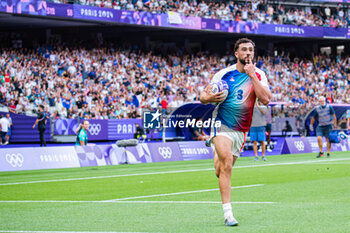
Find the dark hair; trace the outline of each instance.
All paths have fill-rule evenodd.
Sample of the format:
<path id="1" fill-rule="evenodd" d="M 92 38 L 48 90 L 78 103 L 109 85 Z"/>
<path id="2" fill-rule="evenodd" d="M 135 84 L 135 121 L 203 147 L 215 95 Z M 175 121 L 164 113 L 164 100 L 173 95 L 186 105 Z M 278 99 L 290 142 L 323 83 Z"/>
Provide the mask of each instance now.
<path id="1" fill-rule="evenodd" d="M 234 46 L 234 51 L 236 52 L 238 49 L 240 44 L 247 43 L 251 43 L 255 49 L 255 43 L 251 40 L 247 38 L 239 38 L 241 39 L 237 40 Z"/>

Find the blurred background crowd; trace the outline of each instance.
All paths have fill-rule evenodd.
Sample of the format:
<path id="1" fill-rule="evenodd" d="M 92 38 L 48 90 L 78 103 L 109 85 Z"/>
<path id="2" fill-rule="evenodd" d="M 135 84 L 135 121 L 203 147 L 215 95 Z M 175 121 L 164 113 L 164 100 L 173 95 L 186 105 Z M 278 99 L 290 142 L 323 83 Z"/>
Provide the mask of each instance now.
<path id="1" fill-rule="evenodd" d="M 165 56 L 152 52 L 145 52 L 134 47 L 124 48 L 100 48 L 90 49 L 46 46 L 35 49 L 2 49 L 0 56 L 0 103 L 7 106 L 13 111 L 30 115 L 36 113 L 39 105 L 43 105 L 54 118 L 74 118 L 97 119 L 120 118 L 140 118 L 144 109 L 159 109 L 165 114 L 169 109 L 178 107 L 185 102 L 197 101 L 200 93 L 210 81 L 213 75 L 219 70 L 235 63 L 235 58 L 231 52 L 223 56 L 215 55 L 208 52 L 201 52 L 190 54 L 186 54 L 179 50 Z M 306 111 L 316 104 L 319 96 L 324 95 L 329 103 L 350 103 L 350 56 L 343 56 L 313 55 L 308 59 L 295 57 L 291 58 L 287 53 L 275 56 L 256 57 L 256 66 L 266 72 L 273 95 L 272 102 L 284 102 L 287 108 L 275 110 L 274 116 L 297 116 L 302 110 Z"/>

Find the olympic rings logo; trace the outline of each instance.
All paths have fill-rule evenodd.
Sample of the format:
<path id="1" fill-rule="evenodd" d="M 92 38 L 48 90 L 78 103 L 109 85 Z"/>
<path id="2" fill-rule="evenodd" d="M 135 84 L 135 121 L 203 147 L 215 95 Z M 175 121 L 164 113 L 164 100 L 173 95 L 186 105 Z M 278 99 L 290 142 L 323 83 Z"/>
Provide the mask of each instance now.
<path id="1" fill-rule="evenodd" d="M 172 154 L 172 149 L 169 147 L 160 147 L 159 146 L 158 151 L 163 158 L 166 159 L 170 159 Z"/>
<path id="2" fill-rule="evenodd" d="M 101 126 L 100 124 L 90 124 L 89 128 L 88 130 L 91 135 L 99 135 L 100 132 L 102 127 Z"/>
<path id="3" fill-rule="evenodd" d="M 24 160 L 24 158 L 22 154 L 20 153 L 16 153 L 18 154 L 6 154 L 6 161 L 13 167 L 22 167 Z"/>
<path id="4" fill-rule="evenodd" d="M 303 151 L 304 149 L 304 143 L 301 141 L 294 141 L 294 143 L 295 147 L 299 150 L 297 151 Z"/>

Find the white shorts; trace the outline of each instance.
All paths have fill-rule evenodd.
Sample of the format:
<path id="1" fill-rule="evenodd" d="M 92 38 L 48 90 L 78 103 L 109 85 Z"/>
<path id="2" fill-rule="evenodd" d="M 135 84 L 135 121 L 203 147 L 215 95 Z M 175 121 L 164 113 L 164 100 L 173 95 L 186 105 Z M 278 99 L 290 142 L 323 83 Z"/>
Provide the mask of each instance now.
<path id="1" fill-rule="evenodd" d="M 235 156 L 239 157 L 245 143 L 246 137 L 246 132 L 242 132 L 231 129 L 226 126 L 227 125 L 222 124 L 221 127 L 217 127 L 213 126 L 211 129 L 210 139 L 212 142 L 212 139 L 216 136 L 224 136 L 228 138 L 232 141 L 232 155 Z M 213 143 L 212 146 L 213 150 L 215 150 L 215 147 Z"/>

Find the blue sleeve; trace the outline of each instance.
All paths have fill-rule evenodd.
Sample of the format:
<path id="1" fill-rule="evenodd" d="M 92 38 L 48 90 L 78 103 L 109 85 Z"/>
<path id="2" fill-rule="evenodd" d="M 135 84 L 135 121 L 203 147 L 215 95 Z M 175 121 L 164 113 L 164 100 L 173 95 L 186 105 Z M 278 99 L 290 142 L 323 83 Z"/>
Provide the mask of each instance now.
<path id="1" fill-rule="evenodd" d="M 331 106 L 330 107 L 330 113 L 331 115 L 335 114 L 334 108 Z"/>
<path id="2" fill-rule="evenodd" d="M 311 118 L 312 117 L 316 118 L 314 119 L 318 118 L 318 111 L 317 113 L 316 109 L 314 109 L 311 114 Z"/>

